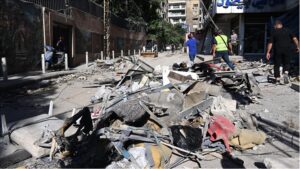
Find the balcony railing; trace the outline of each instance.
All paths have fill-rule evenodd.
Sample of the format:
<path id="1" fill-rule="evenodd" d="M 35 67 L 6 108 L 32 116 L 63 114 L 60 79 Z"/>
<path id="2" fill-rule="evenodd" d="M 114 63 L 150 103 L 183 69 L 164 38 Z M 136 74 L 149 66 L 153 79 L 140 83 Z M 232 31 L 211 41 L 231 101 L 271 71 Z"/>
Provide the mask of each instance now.
<path id="1" fill-rule="evenodd" d="M 168 17 L 184 17 L 187 15 L 184 13 L 168 13 Z"/>
<path id="2" fill-rule="evenodd" d="M 185 10 L 185 6 L 171 6 L 170 5 L 169 10 Z"/>

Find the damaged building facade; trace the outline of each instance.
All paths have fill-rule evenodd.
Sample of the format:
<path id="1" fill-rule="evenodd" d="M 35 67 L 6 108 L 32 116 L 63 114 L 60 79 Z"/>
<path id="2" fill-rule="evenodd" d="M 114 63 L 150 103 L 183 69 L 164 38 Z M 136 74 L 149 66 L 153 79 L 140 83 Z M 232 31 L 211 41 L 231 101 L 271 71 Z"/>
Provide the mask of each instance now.
<path id="1" fill-rule="evenodd" d="M 94 59 L 99 58 L 101 51 L 103 51 L 104 37 L 103 12 L 103 8 L 89 1 L 82 0 L 78 1 L 64 1 L 60 0 L 46 1 L 40 1 L 28 0 L 24 1 L 8 0 L 1 0 L 0 13 L 0 34 L 1 38 L 0 49 L 0 53 L 1 57 L 6 57 L 7 61 L 9 74 L 22 72 L 26 70 L 35 70 L 40 68 L 41 55 L 43 52 L 43 47 L 47 45 L 55 46 L 59 39 L 59 37 L 63 37 L 67 54 L 68 54 L 69 65 L 76 66 L 85 61 L 85 53 L 89 52 L 90 59 Z M 110 51 L 114 50 L 117 55 L 121 53 L 121 50 L 130 51 L 141 49 L 145 36 L 145 31 L 144 27 L 131 24 L 125 20 L 112 15 L 111 18 L 111 30 Z"/>

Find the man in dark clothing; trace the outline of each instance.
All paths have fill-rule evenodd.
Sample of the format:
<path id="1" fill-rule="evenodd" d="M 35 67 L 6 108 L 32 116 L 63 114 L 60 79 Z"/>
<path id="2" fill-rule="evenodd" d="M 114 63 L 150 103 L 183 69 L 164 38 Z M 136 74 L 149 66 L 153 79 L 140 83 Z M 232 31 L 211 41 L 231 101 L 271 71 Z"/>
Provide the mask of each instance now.
<path id="1" fill-rule="evenodd" d="M 61 37 L 60 35 L 59 40 L 56 45 L 56 50 L 59 52 L 65 52 L 65 46 L 64 41 L 62 35 Z"/>
<path id="2" fill-rule="evenodd" d="M 293 53 L 294 48 L 293 43 L 295 44 L 297 48 L 297 52 L 299 52 L 300 47 L 299 46 L 299 42 L 297 38 L 289 29 L 285 28 L 283 28 L 283 25 L 281 21 L 277 20 L 276 19 L 274 27 L 275 29 L 272 34 L 269 42 L 267 50 L 266 59 L 269 60 L 271 56 L 270 52 L 273 47 L 274 53 L 273 59 L 274 61 L 274 76 L 276 80 L 276 84 L 280 82 L 280 66 L 282 65 L 283 67 L 284 83 L 289 83 L 288 77 L 288 73 L 290 66 L 290 58 Z"/>

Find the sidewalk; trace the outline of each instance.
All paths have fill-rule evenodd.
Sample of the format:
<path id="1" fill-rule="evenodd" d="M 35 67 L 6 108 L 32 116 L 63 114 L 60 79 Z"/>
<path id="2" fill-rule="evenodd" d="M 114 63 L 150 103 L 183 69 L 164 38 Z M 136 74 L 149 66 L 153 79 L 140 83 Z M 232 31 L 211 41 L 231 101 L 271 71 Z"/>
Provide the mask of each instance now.
<path id="1" fill-rule="evenodd" d="M 16 74 L 8 76 L 8 80 L 6 81 L 3 80 L 3 77 L 0 77 L 0 91 L 10 90 L 13 89 L 25 86 L 33 83 L 39 81 L 43 80 L 57 77 L 75 73 L 80 71 L 86 69 L 85 64 L 83 64 L 79 66 L 71 69 L 67 71 L 49 71 L 44 74 L 43 75 L 42 71 L 34 71 L 18 74 Z M 91 65 L 90 63 L 89 67 Z"/>

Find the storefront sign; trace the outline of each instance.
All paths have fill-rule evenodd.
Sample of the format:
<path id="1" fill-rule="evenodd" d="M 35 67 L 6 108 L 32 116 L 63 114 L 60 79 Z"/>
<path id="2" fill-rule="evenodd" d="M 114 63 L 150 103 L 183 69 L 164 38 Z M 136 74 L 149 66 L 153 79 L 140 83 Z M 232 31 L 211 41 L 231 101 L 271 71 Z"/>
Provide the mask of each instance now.
<path id="1" fill-rule="evenodd" d="M 287 10 L 297 6 L 299 2 L 299 0 L 215 0 L 215 9 L 217 14 L 224 13 L 253 13 L 272 12 L 277 12 Z"/>

